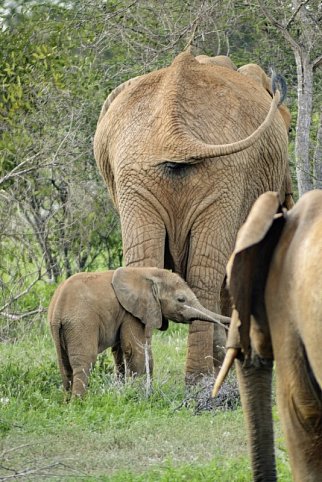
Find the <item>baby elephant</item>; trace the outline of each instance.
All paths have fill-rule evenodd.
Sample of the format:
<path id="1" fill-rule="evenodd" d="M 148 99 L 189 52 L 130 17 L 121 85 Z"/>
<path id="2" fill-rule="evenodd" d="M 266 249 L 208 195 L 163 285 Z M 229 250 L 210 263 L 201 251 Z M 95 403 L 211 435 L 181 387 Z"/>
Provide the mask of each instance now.
<path id="1" fill-rule="evenodd" d="M 96 361 L 97 355 L 108 347 L 112 347 L 117 372 L 123 375 L 126 371 L 130 374 L 141 374 L 145 372 L 144 346 L 150 338 L 153 327 L 161 330 L 163 317 L 182 323 L 189 323 L 195 319 L 213 322 L 218 322 L 218 316 L 205 309 L 185 282 L 176 274 L 163 269 L 151 268 L 119 268 L 114 271 L 75 274 L 60 285 L 54 295 L 48 310 L 48 317 L 57 352 L 58 360 L 64 387 L 67 391 L 71 390 L 73 395 L 81 396 L 86 388 L 90 371 Z M 152 373 L 152 363 L 149 368 Z"/>

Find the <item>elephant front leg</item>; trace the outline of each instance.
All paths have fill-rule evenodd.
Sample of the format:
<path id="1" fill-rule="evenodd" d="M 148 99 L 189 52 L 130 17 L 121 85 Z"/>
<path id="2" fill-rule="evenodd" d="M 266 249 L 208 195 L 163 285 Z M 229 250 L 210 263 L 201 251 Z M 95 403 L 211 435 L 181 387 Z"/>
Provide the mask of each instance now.
<path id="1" fill-rule="evenodd" d="M 141 375 L 146 373 L 152 376 L 153 368 L 153 361 L 152 357 L 151 346 L 145 335 L 145 328 L 143 324 L 135 318 L 129 315 L 122 323 L 120 334 L 121 345 L 121 349 L 124 354 L 126 365 L 126 375 L 132 376 Z"/>
<path id="2" fill-rule="evenodd" d="M 121 343 L 117 342 L 112 348 L 112 354 L 114 359 L 115 369 L 115 373 L 117 377 L 121 379 L 124 378 L 125 374 L 125 367 L 123 351 L 121 347 Z"/>

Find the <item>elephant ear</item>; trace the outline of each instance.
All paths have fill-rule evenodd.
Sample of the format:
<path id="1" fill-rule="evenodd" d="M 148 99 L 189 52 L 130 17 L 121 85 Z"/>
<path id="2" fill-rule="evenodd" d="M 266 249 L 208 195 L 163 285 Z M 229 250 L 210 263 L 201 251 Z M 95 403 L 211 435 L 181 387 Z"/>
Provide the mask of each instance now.
<path id="1" fill-rule="evenodd" d="M 267 319 L 264 296 L 266 281 L 272 256 L 282 232 L 286 218 L 279 201 L 279 193 L 267 192 L 260 196 L 254 204 L 245 223 L 239 230 L 233 254 L 227 266 L 228 285 L 234 308 L 237 312 L 240 321 L 239 330 L 241 347 L 246 357 L 250 355 L 250 323 L 252 314 L 262 330 L 267 332 Z"/>
<path id="2" fill-rule="evenodd" d="M 151 336 L 151 328 L 161 329 L 163 326 L 163 320 L 160 302 L 159 303 L 157 283 L 156 283 L 151 270 L 144 268 L 128 268 L 118 268 L 114 273 L 112 280 L 112 285 L 119 301 L 123 308 L 141 321 L 146 327 L 147 336 Z"/>

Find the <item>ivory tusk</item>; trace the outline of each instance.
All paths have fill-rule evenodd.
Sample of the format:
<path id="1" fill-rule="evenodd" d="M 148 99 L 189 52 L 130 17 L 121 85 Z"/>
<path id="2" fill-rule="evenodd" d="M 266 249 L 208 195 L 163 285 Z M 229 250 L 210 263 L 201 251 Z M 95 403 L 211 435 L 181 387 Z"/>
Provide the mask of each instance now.
<path id="1" fill-rule="evenodd" d="M 238 349 L 234 348 L 228 348 L 227 351 L 223 364 L 220 370 L 216 379 L 212 394 L 213 399 L 218 393 L 218 392 L 222 385 L 230 369 L 238 353 Z"/>

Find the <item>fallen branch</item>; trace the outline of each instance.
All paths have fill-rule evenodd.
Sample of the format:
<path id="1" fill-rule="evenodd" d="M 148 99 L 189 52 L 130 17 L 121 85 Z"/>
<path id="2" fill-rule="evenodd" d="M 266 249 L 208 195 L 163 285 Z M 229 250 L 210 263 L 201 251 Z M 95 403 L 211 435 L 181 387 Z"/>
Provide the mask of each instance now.
<path id="1" fill-rule="evenodd" d="M 40 308 L 27 312 L 19 314 L 14 314 L 6 312 L 2 312 L 0 311 L 1 316 L 2 316 L 12 321 L 17 321 L 30 316 L 37 314 L 43 313 L 47 311 L 47 309 L 43 308 Z"/>

